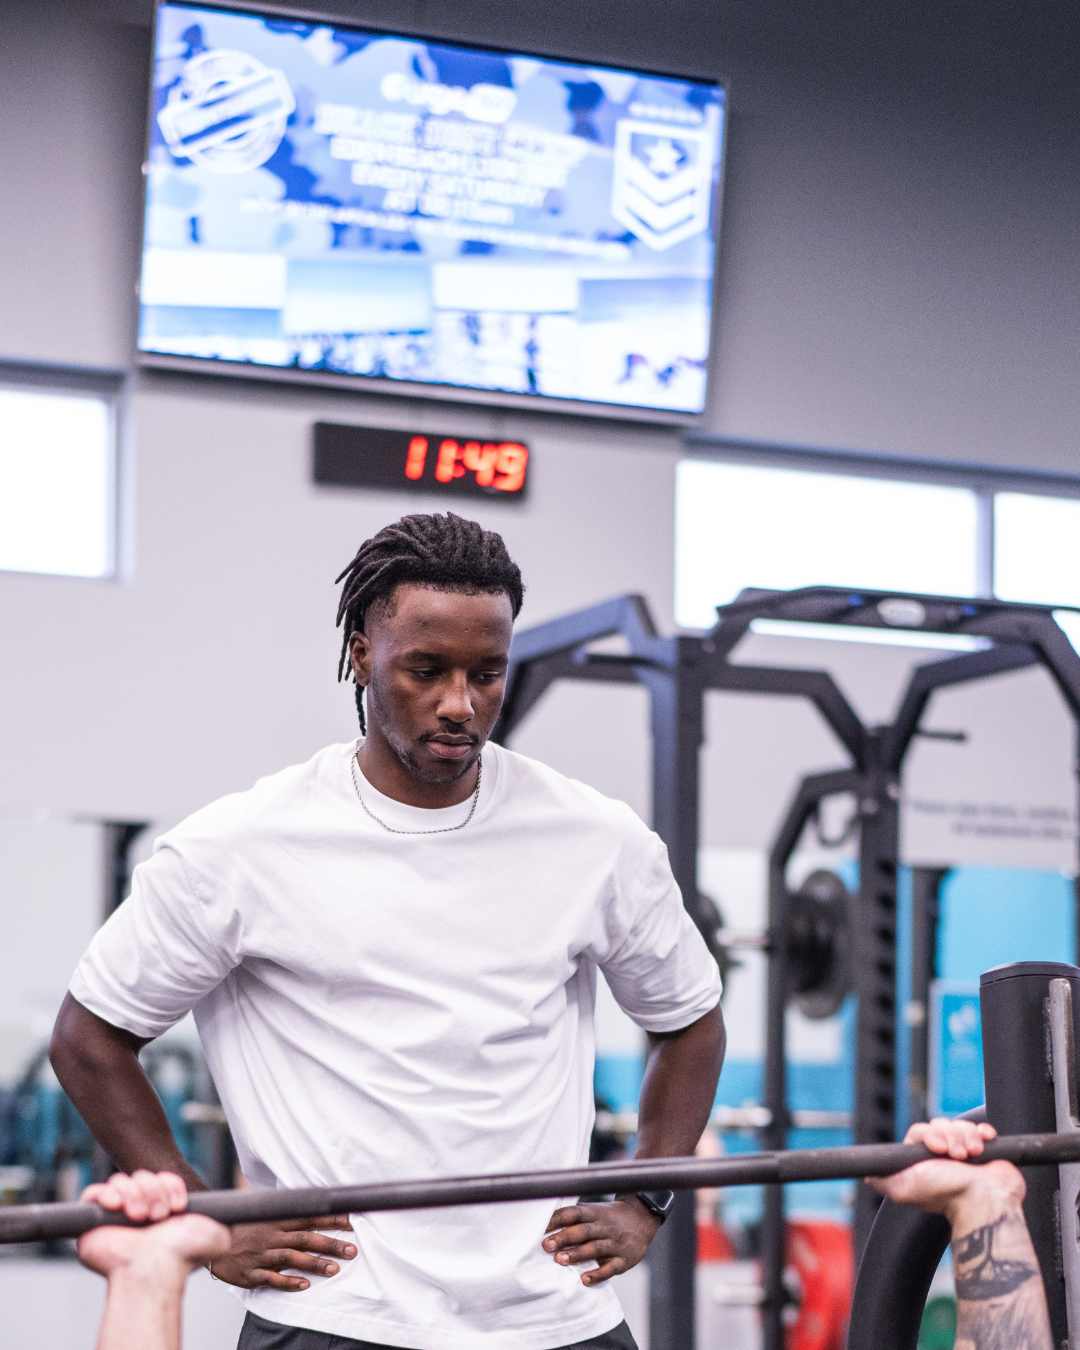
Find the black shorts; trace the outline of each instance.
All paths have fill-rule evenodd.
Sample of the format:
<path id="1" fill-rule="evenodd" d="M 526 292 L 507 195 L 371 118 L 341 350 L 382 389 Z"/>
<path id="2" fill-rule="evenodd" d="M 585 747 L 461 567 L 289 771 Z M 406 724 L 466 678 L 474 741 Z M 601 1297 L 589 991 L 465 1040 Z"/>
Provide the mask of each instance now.
<path id="1" fill-rule="evenodd" d="M 398 1350 L 396 1348 L 320 1332 L 273 1323 L 248 1312 L 241 1331 L 237 1350 Z M 551 1350 L 639 1350 L 625 1320 L 613 1329 L 601 1335 Z"/>

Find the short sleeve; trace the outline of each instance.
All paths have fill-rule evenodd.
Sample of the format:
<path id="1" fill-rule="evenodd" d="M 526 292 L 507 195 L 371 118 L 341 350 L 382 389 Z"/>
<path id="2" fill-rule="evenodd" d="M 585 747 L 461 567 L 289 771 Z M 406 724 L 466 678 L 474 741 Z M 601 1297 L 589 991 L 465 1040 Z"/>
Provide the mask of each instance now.
<path id="1" fill-rule="evenodd" d="M 607 948 L 596 959 L 618 1003 L 640 1028 L 659 1033 L 680 1030 L 718 1006 L 723 986 L 719 970 L 700 933 L 684 907 L 663 843 L 652 834 L 644 858 L 639 851 L 634 862 L 622 865 L 616 878 L 616 895 L 607 917 Z"/>
<path id="2" fill-rule="evenodd" d="M 71 996 L 97 1016 L 140 1037 L 155 1038 L 176 1024 L 238 964 L 221 935 L 211 936 L 204 904 L 197 898 L 178 852 L 166 845 L 135 870 L 131 894 L 97 933 L 75 971 L 70 987 Z"/>

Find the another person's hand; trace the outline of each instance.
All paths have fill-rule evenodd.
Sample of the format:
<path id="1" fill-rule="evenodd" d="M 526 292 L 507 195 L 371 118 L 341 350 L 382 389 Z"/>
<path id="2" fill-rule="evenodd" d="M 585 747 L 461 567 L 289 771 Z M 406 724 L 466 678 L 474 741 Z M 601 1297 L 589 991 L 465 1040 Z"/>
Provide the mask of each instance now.
<path id="1" fill-rule="evenodd" d="M 883 1194 L 898 1202 L 918 1205 L 927 1210 L 953 1218 L 956 1206 L 973 1192 L 995 1192 L 1004 1204 L 1015 1205 L 1021 1202 L 1025 1193 L 1025 1182 L 1014 1164 L 1000 1160 L 972 1167 L 966 1160 L 982 1153 L 985 1141 L 996 1137 L 996 1131 L 991 1124 L 938 1118 L 931 1121 L 913 1125 L 905 1137 L 904 1143 L 922 1143 L 932 1151 L 944 1155 L 939 1159 L 926 1160 L 889 1177 L 870 1178 L 868 1182 Z"/>
<path id="2" fill-rule="evenodd" d="M 1022 1208 L 1026 1185 L 1017 1167 L 1003 1159 L 975 1166 L 965 1160 L 983 1152 L 984 1141 L 996 1136 L 992 1126 L 959 1120 L 938 1119 L 911 1127 L 904 1142 L 920 1142 L 943 1156 L 918 1163 L 890 1177 L 870 1179 L 870 1184 L 890 1198 L 944 1215 L 950 1222 L 957 1307 L 956 1345 L 967 1350 L 997 1350 L 1001 1347 L 1050 1350 L 1053 1345 L 1044 1288 Z"/>
<path id="3" fill-rule="evenodd" d="M 339 1274 L 338 1260 L 352 1260 L 358 1252 L 354 1244 L 333 1239 L 316 1230 L 323 1229 L 353 1231 L 348 1214 L 337 1214 L 312 1219 L 241 1225 L 233 1227 L 231 1249 L 225 1256 L 214 1258 L 212 1274 L 219 1279 L 240 1287 L 250 1289 L 264 1287 L 287 1292 L 301 1292 L 311 1286 L 304 1274 L 282 1274 L 285 1270 L 325 1277 Z"/>
<path id="4" fill-rule="evenodd" d="M 149 1221 L 147 1227 L 102 1226 L 89 1231 L 78 1240 L 77 1251 L 83 1265 L 110 1279 L 121 1271 L 136 1270 L 176 1275 L 182 1280 L 200 1264 L 224 1255 L 230 1247 L 229 1229 L 202 1215 L 184 1214 L 188 1195 L 182 1179 L 174 1173 L 139 1170 L 132 1175 L 116 1174 L 108 1182 L 89 1186 L 80 1198 L 85 1202 L 95 1202 L 110 1210 L 121 1211 L 134 1221 Z"/>
<path id="5" fill-rule="evenodd" d="M 542 1245 L 545 1251 L 553 1254 L 556 1263 L 566 1266 L 592 1261 L 598 1262 L 598 1267 L 581 1273 L 581 1282 L 587 1286 L 597 1285 L 630 1269 L 641 1261 L 649 1244 L 661 1225 L 661 1220 L 633 1196 L 621 1196 L 610 1202 L 579 1204 L 558 1209 L 551 1216 Z"/>

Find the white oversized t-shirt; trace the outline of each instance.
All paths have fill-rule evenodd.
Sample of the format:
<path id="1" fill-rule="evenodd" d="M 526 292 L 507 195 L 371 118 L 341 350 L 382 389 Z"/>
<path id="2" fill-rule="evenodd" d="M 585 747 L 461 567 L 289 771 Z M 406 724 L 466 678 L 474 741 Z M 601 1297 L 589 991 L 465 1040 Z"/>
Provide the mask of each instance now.
<path id="1" fill-rule="evenodd" d="M 344 743 L 206 807 L 158 840 L 153 857 L 136 869 L 131 896 L 99 932 L 72 978 L 72 996 L 98 1016 L 141 1037 L 159 1036 L 192 1009 L 245 1172 L 256 1188 L 322 1186 L 579 1166 L 587 1160 L 593 1117 L 593 1013 L 597 967 L 638 1026 L 659 1032 L 681 1029 L 716 1006 L 721 991 L 717 967 L 684 909 L 662 843 L 625 805 L 495 744 L 484 748 L 481 792 L 474 818 L 461 830 L 426 835 L 391 833 L 363 812 L 349 769 L 355 745 Z M 358 1256 L 304 1292 L 236 1291 L 251 1311 L 274 1322 L 415 1350 L 549 1350 L 608 1331 L 623 1318 L 612 1283 L 586 1289 L 577 1268 L 562 1268 L 540 1246 L 555 1201 L 354 1215 Z M 384 823 L 400 830 L 438 829 L 465 820 L 470 802 L 442 810 L 415 809 L 381 795 L 360 777 L 364 801 Z"/>

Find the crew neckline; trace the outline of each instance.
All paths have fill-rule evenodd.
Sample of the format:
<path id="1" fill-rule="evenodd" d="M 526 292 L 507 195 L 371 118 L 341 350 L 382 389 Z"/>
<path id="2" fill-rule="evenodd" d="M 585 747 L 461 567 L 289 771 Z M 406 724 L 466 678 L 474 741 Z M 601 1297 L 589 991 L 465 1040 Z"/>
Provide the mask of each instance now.
<path id="1" fill-rule="evenodd" d="M 462 825 L 469 815 L 473 800 L 472 794 L 463 802 L 444 808 L 423 808 L 404 803 L 382 793 L 366 778 L 356 756 L 363 743 L 363 738 L 358 738 L 350 747 L 345 767 L 348 780 L 348 787 L 360 817 L 379 833 L 386 833 L 363 809 L 358 799 L 357 782 L 365 805 L 382 821 L 393 829 L 414 833 L 451 830 Z M 481 755 L 482 767 L 480 794 L 470 826 L 482 816 L 493 794 L 498 774 L 498 761 L 489 744 L 485 746 Z M 352 778 L 355 769 L 356 781 Z"/>

